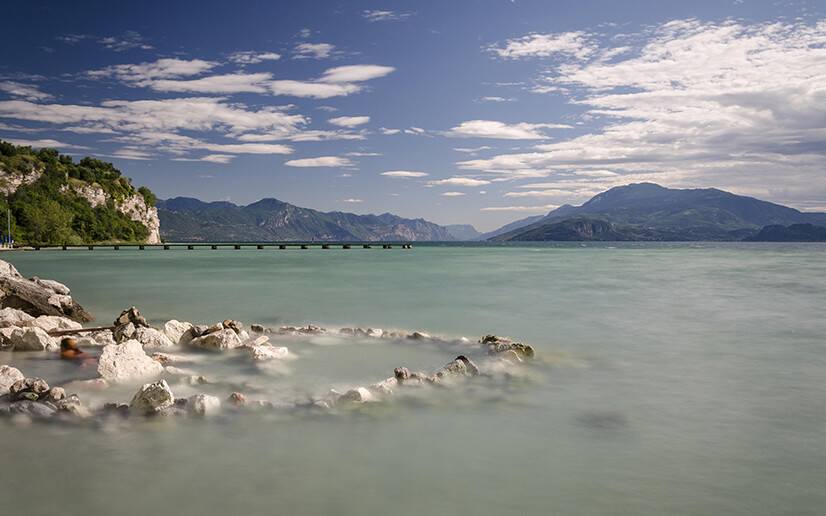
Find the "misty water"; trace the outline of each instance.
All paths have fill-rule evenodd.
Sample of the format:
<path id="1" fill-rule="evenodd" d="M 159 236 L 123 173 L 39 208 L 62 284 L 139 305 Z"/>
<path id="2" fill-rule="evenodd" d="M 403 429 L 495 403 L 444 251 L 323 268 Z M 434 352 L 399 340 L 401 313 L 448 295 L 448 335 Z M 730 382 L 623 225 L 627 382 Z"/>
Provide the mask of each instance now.
<path id="1" fill-rule="evenodd" d="M 349 514 L 782 515 L 819 515 L 826 512 L 826 333 L 826 246 L 821 244 L 578 244 L 564 245 L 484 246 L 415 245 L 412 249 L 253 249 L 41 251 L 2 254 L 26 276 L 57 279 L 70 287 L 75 298 L 98 319 L 89 325 L 108 325 L 124 309 L 134 305 L 156 326 L 172 318 L 208 325 L 229 318 L 270 326 L 312 324 L 329 328 L 355 327 L 426 331 L 449 339 L 478 339 L 491 332 L 534 346 L 537 360 L 505 369 L 470 344 L 328 337 L 272 339 L 290 349 L 291 360 L 258 366 L 242 354 L 202 354 L 186 367 L 214 381 L 199 387 L 169 382 L 177 397 L 203 391 L 225 399 L 233 390 L 273 402 L 274 410 L 225 411 L 212 418 L 136 418 L 93 427 L 0 421 L 0 496 L 5 514 Z M 432 372 L 461 353 L 472 357 L 487 374 L 447 388 L 428 388 L 354 411 L 318 411 L 294 406 L 329 391 L 367 385 L 393 375 L 394 366 Z M 94 371 L 74 369 L 45 353 L 0 353 L 0 361 L 56 385 L 95 376 Z M 137 385 L 77 393 L 93 407 L 109 400 L 128 403 Z"/>

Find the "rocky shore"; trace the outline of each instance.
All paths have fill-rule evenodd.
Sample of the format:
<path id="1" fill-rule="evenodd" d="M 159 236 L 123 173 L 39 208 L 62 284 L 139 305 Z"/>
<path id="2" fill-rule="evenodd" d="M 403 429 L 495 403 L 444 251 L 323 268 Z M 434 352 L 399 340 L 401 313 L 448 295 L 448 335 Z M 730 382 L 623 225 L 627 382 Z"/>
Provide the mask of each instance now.
<path id="1" fill-rule="evenodd" d="M 198 356 L 220 354 L 230 360 L 257 363 L 285 361 L 292 357 L 287 347 L 277 342 L 326 337 L 436 343 L 448 347 L 460 345 L 474 351 L 478 364 L 461 353 L 435 372 L 413 372 L 403 366 L 396 367 L 391 376 L 368 385 L 356 386 L 342 392 L 332 389 L 323 394 L 310 394 L 307 401 L 295 402 L 292 408 L 332 411 L 353 409 L 367 404 L 388 403 L 398 394 L 410 389 L 445 388 L 507 368 L 515 367 L 534 358 L 533 347 L 489 334 L 475 342 L 465 339 L 443 339 L 424 332 L 387 331 L 376 328 L 345 328 L 333 330 L 311 325 L 271 328 L 253 323 L 246 331 L 242 322 L 230 319 L 210 325 L 197 325 L 172 319 L 159 327 L 151 326 L 135 306 L 123 311 L 109 327 L 85 329 L 79 321 L 88 321 L 92 318 L 71 296 L 68 288 L 56 281 L 23 278 L 11 264 L 0 260 L 0 364 L 4 353 L 39 353 L 62 358 L 68 368 L 84 367 L 93 377 L 52 386 L 44 379 L 29 376 L 7 364 L 0 365 L 0 415 L 18 420 L 54 421 L 93 424 L 110 418 L 139 419 L 149 415 L 201 417 L 253 409 L 280 410 L 286 408 L 267 400 L 247 400 L 247 393 L 229 390 L 222 396 L 204 393 L 176 397 L 170 384 L 171 380 L 190 387 L 211 384 L 210 379 L 196 370 L 184 369 L 198 363 Z M 121 392 L 130 385 L 141 385 L 130 399 L 116 399 L 86 404 L 76 392 Z"/>

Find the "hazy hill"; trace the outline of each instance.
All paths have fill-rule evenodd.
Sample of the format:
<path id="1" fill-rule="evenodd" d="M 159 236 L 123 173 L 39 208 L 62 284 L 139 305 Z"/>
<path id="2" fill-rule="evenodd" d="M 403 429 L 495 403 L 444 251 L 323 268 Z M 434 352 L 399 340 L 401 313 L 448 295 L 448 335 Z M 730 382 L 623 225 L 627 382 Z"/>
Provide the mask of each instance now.
<path id="1" fill-rule="evenodd" d="M 826 226 L 826 213 L 804 213 L 788 207 L 715 189 L 669 189 L 648 182 L 613 188 L 594 197 L 579 207 L 565 205 L 530 224 L 494 236 L 494 240 L 544 240 L 567 239 L 563 237 L 571 227 L 560 223 L 570 219 L 602 221 L 610 225 L 616 239 L 624 240 L 741 240 L 756 235 L 764 226 L 775 225 L 784 226 L 809 223 L 818 226 Z M 589 235 L 587 231 L 579 234 L 581 240 L 606 239 L 604 230 L 599 232 L 600 237 Z"/>
<path id="2" fill-rule="evenodd" d="M 318 241 L 448 241 L 454 239 L 446 228 L 422 219 L 407 219 L 387 213 L 380 215 L 359 215 L 342 212 L 326 213 L 296 206 L 276 199 L 268 198 L 246 206 L 240 206 L 227 202 L 206 203 L 192 198 L 176 198 L 158 202 L 162 236 L 171 241 L 309 241 L 314 239 Z"/>
<path id="3" fill-rule="evenodd" d="M 479 240 L 482 235 L 473 225 L 465 224 L 456 224 L 444 226 L 456 240 L 463 241 L 468 241 Z"/>

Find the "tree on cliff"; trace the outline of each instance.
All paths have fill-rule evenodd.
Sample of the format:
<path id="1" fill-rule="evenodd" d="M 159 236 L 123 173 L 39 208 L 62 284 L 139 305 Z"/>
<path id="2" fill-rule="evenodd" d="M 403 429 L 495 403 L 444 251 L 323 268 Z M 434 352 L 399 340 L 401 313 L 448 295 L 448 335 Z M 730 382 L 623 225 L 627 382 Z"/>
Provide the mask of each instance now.
<path id="1" fill-rule="evenodd" d="M 116 205 L 133 195 L 141 195 L 148 208 L 157 200 L 150 190 L 142 186 L 138 191 L 112 164 L 88 156 L 75 164 L 70 156 L 60 155 L 57 150 L 46 148 L 37 150 L 0 141 L 0 204 L 3 215 L 10 209 L 12 232 L 16 242 L 41 245 L 78 244 L 108 241 L 145 241 L 149 233 L 147 227 L 118 210 Z M 77 192 L 84 187 L 105 193 L 106 202 L 93 206 L 87 197 Z M 7 229 L 5 224 L 0 230 Z"/>

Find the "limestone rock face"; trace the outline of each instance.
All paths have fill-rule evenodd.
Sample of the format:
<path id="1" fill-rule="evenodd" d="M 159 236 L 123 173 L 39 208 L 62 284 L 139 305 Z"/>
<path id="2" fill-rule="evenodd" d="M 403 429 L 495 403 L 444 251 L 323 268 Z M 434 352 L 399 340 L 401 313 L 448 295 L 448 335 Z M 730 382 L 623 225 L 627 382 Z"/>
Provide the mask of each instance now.
<path id="1" fill-rule="evenodd" d="M 222 351 L 236 348 L 241 345 L 241 341 L 237 334 L 232 329 L 222 329 L 193 339 L 190 343 L 191 346 L 207 349 L 214 351 Z"/>
<path id="2" fill-rule="evenodd" d="M 135 339 L 142 343 L 146 347 L 151 347 L 155 348 L 162 347 L 171 347 L 175 345 L 162 331 L 149 327 L 138 327 L 135 332 Z"/>
<path id="3" fill-rule="evenodd" d="M 141 414 L 145 414 L 158 413 L 174 405 L 174 396 L 169 386 L 165 380 L 161 380 L 143 385 L 134 396 L 129 406 L 129 410 Z"/>
<path id="4" fill-rule="evenodd" d="M 25 376 L 17 369 L 11 366 L 3 364 L 5 365 L 0 365 L 0 395 L 7 394 L 11 386 L 16 382 L 20 380 L 24 380 Z"/>
<path id="5" fill-rule="evenodd" d="M 117 209 L 131 218 L 131 220 L 139 222 L 145 226 L 149 231 L 146 243 L 152 245 L 160 244 L 161 240 L 159 232 L 160 224 L 157 208 L 147 206 L 142 195 L 135 194 L 116 204 Z"/>
<path id="6" fill-rule="evenodd" d="M 190 322 L 181 322 L 174 319 L 164 324 L 163 328 L 163 332 L 172 343 L 176 345 L 181 344 L 188 344 L 188 342 L 181 342 L 184 336 L 193 326 Z"/>
<path id="7" fill-rule="evenodd" d="M 104 347 L 98 365 L 98 375 L 106 381 L 120 382 L 143 378 L 160 375 L 163 371 L 163 366 L 145 353 L 140 342 L 136 340 L 129 340 L 120 344 L 111 344 Z"/>
<path id="8" fill-rule="evenodd" d="M 80 306 L 68 293 L 68 288 L 59 283 L 37 278 L 27 279 L 23 278 L 13 265 L 0 260 L 0 304 L 1 308 L 15 308 L 34 316 L 45 315 L 62 316 L 80 322 L 90 321 L 94 318 Z"/>
<path id="9" fill-rule="evenodd" d="M 187 399 L 186 407 L 188 412 L 193 415 L 202 416 L 208 416 L 217 413 L 220 409 L 221 404 L 219 398 L 204 394 L 195 394 Z"/>
<path id="10" fill-rule="evenodd" d="M 5 331 L 0 339 L 4 339 L 4 344 L 11 347 L 16 351 L 54 351 L 60 348 L 57 340 L 49 336 L 45 331 L 40 328 L 13 328 L 6 338 Z"/>

